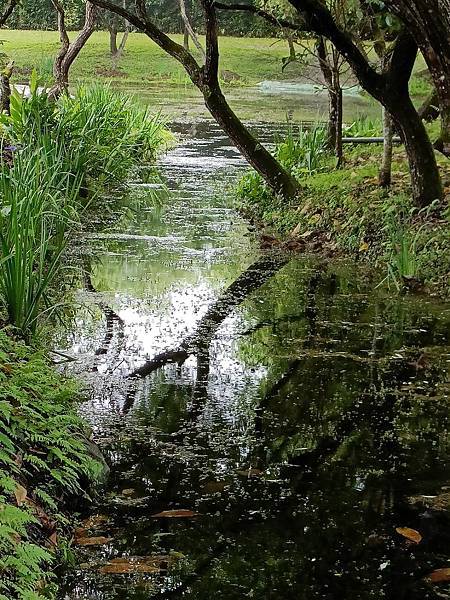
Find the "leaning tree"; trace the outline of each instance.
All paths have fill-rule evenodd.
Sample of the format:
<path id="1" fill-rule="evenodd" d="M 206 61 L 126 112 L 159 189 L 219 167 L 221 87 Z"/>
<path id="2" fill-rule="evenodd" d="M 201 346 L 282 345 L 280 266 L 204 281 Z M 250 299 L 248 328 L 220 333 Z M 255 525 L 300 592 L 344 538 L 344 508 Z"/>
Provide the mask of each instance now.
<path id="1" fill-rule="evenodd" d="M 414 106 L 409 93 L 409 82 L 418 52 L 418 45 L 407 23 L 398 35 L 389 57 L 385 62 L 382 72 L 376 69 L 359 43 L 353 39 L 351 33 L 339 25 L 326 5 L 322 0 L 289 0 L 305 21 L 310 30 L 329 39 L 345 58 L 352 68 L 362 87 L 385 107 L 394 120 L 405 145 L 409 163 L 413 198 L 418 206 L 423 207 L 442 197 L 443 193 L 439 170 L 433 148 L 424 125 Z M 436 0 L 436 2 L 448 3 L 449 0 Z"/>
<path id="2" fill-rule="evenodd" d="M 92 34 L 95 30 L 97 15 L 97 7 L 88 0 L 85 5 L 85 19 L 83 27 L 72 42 L 70 41 L 66 25 L 66 14 L 63 2 L 60 0 L 51 0 L 53 5 L 57 12 L 58 18 L 58 30 L 60 35 L 61 47 L 55 59 L 53 69 L 55 82 L 49 91 L 49 97 L 55 99 L 68 91 L 69 79 L 69 71 L 73 63 Z"/>
<path id="3" fill-rule="evenodd" d="M 436 147 L 447 156 L 450 157 L 450 0 L 384 0 L 384 4 L 395 14 L 399 17 L 411 33 L 420 49 L 433 79 L 439 101 L 441 118 L 441 135 Z"/>
<path id="4" fill-rule="evenodd" d="M 230 107 L 221 89 L 219 79 L 219 51 L 217 15 L 213 0 L 199 0 L 203 10 L 206 38 L 206 56 L 204 64 L 200 64 L 188 50 L 173 40 L 154 24 L 147 11 L 145 0 L 135 0 L 135 12 L 131 12 L 109 0 L 92 0 L 92 4 L 116 13 L 126 19 L 135 27 L 144 33 L 167 53 L 182 64 L 194 84 L 202 93 L 206 106 L 213 117 L 256 171 L 262 176 L 268 185 L 274 192 L 289 198 L 295 197 L 299 191 L 299 185 L 295 178 L 280 164 L 262 144 L 258 142 Z"/>

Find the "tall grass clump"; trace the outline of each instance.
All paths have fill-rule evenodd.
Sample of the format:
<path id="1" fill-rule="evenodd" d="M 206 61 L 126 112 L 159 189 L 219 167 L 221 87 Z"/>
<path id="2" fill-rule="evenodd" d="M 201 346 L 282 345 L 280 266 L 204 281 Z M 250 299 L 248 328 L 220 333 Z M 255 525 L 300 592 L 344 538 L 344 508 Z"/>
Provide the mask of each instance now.
<path id="1" fill-rule="evenodd" d="M 65 97 L 60 100 L 57 113 L 58 124 L 65 136 L 69 138 L 71 146 L 78 149 L 86 161 L 86 176 L 97 185 L 107 186 L 124 180 L 134 165 L 153 161 L 161 150 L 169 143 L 170 137 L 159 115 L 151 115 L 148 108 L 144 108 L 135 103 L 130 96 L 115 92 L 104 86 L 91 86 L 79 90 L 75 98 Z"/>
<path id="2" fill-rule="evenodd" d="M 38 318 L 45 313 L 51 313 L 55 305 L 51 296 L 54 282 L 61 269 L 61 258 L 67 243 L 68 233 L 77 221 L 80 177 L 64 171 L 58 148 L 45 144 L 39 149 L 27 149 L 17 155 L 11 166 L 2 165 L 0 173 L 0 289 L 11 324 L 18 328 L 26 339 L 30 339 L 36 331 Z"/>
<path id="3" fill-rule="evenodd" d="M 318 124 L 309 129 L 301 125 L 298 130 L 290 128 L 285 138 L 276 142 L 274 154 L 278 161 L 295 177 L 299 180 L 318 172 L 322 169 L 326 155 L 326 128 L 322 125 Z M 267 186 L 261 176 L 254 172 L 248 172 L 239 181 L 236 192 L 238 200 L 245 205 L 258 205 L 263 206 L 267 204 L 272 210 L 275 201 L 272 197 L 272 193 Z M 284 202 L 280 197 L 280 206 Z"/>
<path id="4" fill-rule="evenodd" d="M 49 99 L 44 89 L 39 88 L 37 77 L 34 73 L 30 85 L 31 93 L 28 99 L 15 92 L 11 96 L 11 115 L 0 115 L 3 143 L 15 147 L 13 158 L 3 153 L 0 169 L 0 294 L 10 322 L 29 340 L 33 336 L 42 317 L 52 315 L 60 300 L 54 286 L 62 269 L 62 257 L 71 233 L 78 225 L 80 212 L 92 206 L 92 198 L 103 191 L 123 183 L 134 165 L 149 163 L 170 142 L 170 136 L 159 116 L 152 116 L 148 110 L 136 104 L 126 94 L 117 94 L 108 88 L 97 86 L 81 89 L 75 98 L 66 96 L 55 103 Z"/>

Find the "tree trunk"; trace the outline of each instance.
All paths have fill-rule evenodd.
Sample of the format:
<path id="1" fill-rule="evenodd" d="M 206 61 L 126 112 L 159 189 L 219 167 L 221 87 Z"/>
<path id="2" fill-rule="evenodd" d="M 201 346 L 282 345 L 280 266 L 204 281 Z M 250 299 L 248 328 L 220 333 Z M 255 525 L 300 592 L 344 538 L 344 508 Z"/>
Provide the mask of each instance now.
<path id="1" fill-rule="evenodd" d="M 296 197 L 300 190 L 300 185 L 280 163 L 253 136 L 231 109 L 221 91 L 218 77 L 219 61 L 218 29 L 215 11 L 215 5 L 208 0 L 200 0 L 205 12 L 206 36 L 206 44 L 207 50 L 205 64 L 200 66 L 195 57 L 167 35 L 153 23 L 148 14 L 145 0 L 136 0 L 136 15 L 108 0 L 91 0 L 96 6 L 109 10 L 123 17 L 132 25 L 141 30 L 163 50 L 182 64 L 194 84 L 202 93 L 207 107 L 213 117 L 248 161 L 263 178 L 268 186 L 276 193 L 282 194 L 288 198 Z"/>
<path id="2" fill-rule="evenodd" d="M 392 103 L 392 107 L 389 111 L 396 124 L 405 147 L 408 157 L 411 180 L 412 194 L 417 206 L 424 207 L 430 204 L 435 200 L 442 198 L 442 186 L 433 147 L 428 136 L 426 129 L 409 96 L 407 95 L 397 99 Z"/>
<path id="3" fill-rule="evenodd" d="M 383 130 L 383 152 L 382 163 L 379 174 L 379 185 L 383 187 L 387 187 L 391 185 L 393 145 L 393 125 L 392 120 L 387 110 L 383 106 L 382 110 Z"/>
<path id="4" fill-rule="evenodd" d="M 293 38 L 291 34 L 287 32 L 287 39 L 289 50 L 289 62 L 295 62 L 297 57 L 296 54 Z"/>
<path id="5" fill-rule="evenodd" d="M 118 33 L 117 29 L 113 26 L 109 28 L 110 40 L 110 53 L 113 58 L 115 58 L 117 54 L 118 50 L 117 39 Z"/>
<path id="6" fill-rule="evenodd" d="M 190 38 L 188 29 L 185 26 L 184 28 L 184 33 L 183 42 L 183 46 L 186 51 L 189 51 L 189 40 Z"/>
<path id="7" fill-rule="evenodd" d="M 186 0 L 179 0 L 180 11 L 184 25 L 185 29 L 188 33 L 197 49 L 201 54 L 204 60 L 206 57 L 205 52 L 202 46 L 199 41 L 197 36 L 192 26 L 189 13 L 189 7 Z M 188 46 L 185 45 L 185 49 L 188 50 Z"/>
<path id="8" fill-rule="evenodd" d="M 10 62 L 2 71 L 0 77 L 0 90 L 1 94 L 0 107 L 0 112 L 5 114 L 10 115 L 10 108 L 11 90 L 10 79 L 12 75 L 14 67 L 14 62 Z"/>
<path id="9" fill-rule="evenodd" d="M 299 191 L 299 184 L 261 144 L 257 142 L 253 136 L 230 108 L 219 87 L 211 89 L 207 88 L 203 90 L 206 105 L 211 114 L 218 123 L 245 157 L 249 163 L 263 178 L 274 192 L 288 198 L 294 198 Z"/>
<path id="10" fill-rule="evenodd" d="M 441 115 L 441 135 L 436 147 L 446 155 L 450 157 L 450 0 L 386 0 L 386 5 L 399 16 L 414 37 L 421 50 L 431 75 L 438 95 Z"/>
<path id="11" fill-rule="evenodd" d="M 428 122 L 438 119 L 440 113 L 439 108 L 439 98 L 436 89 L 434 89 L 425 100 L 418 110 L 420 118 Z"/>
<path id="12" fill-rule="evenodd" d="M 343 156 L 343 140 L 342 142 L 343 135 L 342 131 L 343 125 L 343 93 L 339 79 L 339 73 L 334 73 L 333 82 L 334 87 L 333 91 L 335 98 L 336 117 L 335 128 L 336 132 L 335 145 L 335 155 L 337 159 L 337 167 L 342 166 Z"/>
<path id="13" fill-rule="evenodd" d="M 97 10 L 96 6 L 89 1 L 86 2 L 85 15 L 85 20 L 83 28 L 72 43 L 70 43 L 65 24 L 65 12 L 59 0 L 51 0 L 58 13 L 58 27 L 60 34 L 61 44 L 61 48 L 55 60 L 54 67 L 54 72 L 55 82 L 48 93 L 49 97 L 55 100 L 63 94 L 68 92 L 69 80 L 69 70 L 75 60 L 95 29 Z"/>

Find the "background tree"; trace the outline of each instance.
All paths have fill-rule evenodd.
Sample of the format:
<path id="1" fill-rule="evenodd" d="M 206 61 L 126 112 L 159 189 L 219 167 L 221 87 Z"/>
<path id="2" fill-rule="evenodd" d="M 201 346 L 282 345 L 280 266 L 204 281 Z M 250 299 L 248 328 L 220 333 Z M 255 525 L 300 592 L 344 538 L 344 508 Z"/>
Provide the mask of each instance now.
<path id="1" fill-rule="evenodd" d="M 371 95 L 382 104 L 393 118 L 405 145 L 408 157 L 411 179 L 412 195 L 417 205 L 423 207 L 442 197 L 443 191 L 436 159 L 433 148 L 424 125 L 414 106 L 409 93 L 409 82 L 416 59 L 418 48 L 416 41 L 407 29 L 403 29 L 398 35 L 389 57 L 381 73 L 370 61 L 368 57 L 349 31 L 345 30 L 339 25 L 326 5 L 320 0 L 289 0 L 305 21 L 310 30 L 329 39 L 342 54 L 351 66 L 362 87 Z"/>
<path id="2" fill-rule="evenodd" d="M 104 27 L 108 30 L 110 39 L 110 54 L 113 61 L 114 68 L 117 68 L 117 64 L 124 52 L 130 31 L 129 23 L 125 19 L 121 18 L 117 15 L 113 14 L 108 11 L 103 11 L 99 20 L 99 26 Z M 128 8 L 128 4 L 127 0 L 122 0 L 122 4 L 124 8 Z M 118 39 L 119 33 L 122 33 L 122 37 L 119 43 Z"/>
<path id="3" fill-rule="evenodd" d="M 191 53 L 182 46 L 174 41 L 159 28 L 155 24 L 150 18 L 144 0 L 136 0 L 136 13 L 131 13 L 109 0 L 92 0 L 92 3 L 101 8 L 112 11 L 125 18 L 134 26 L 142 31 L 162 49 L 176 60 L 182 64 L 194 84 L 202 93 L 206 106 L 213 117 L 251 165 L 263 178 L 271 189 L 276 193 L 289 198 L 295 197 L 299 190 L 299 184 L 291 174 L 281 165 L 263 145 L 258 142 L 236 115 L 227 102 L 222 92 L 219 81 L 219 62 L 218 21 L 213 0 L 201 0 L 204 17 L 204 27 L 206 31 L 206 59 L 204 65 L 200 65 Z"/>
<path id="4" fill-rule="evenodd" d="M 450 158 L 450 0 L 384 0 L 385 5 L 398 16 L 413 36 L 422 53 L 434 82 L 439 101 L 441 118 L 441 135 L 436 145 L 441 152 Z"/>
<path id="5" fill-rule="evenodd" d="M 83 27 L 72 43 L 70 40 L 67 32 L 65 8 L 60 0 L 51 0 L 57 12 L 58 26 L 61 44 L 61 47 L 55 59 L 54 66 L 54 74 L 55 82 L 49 91 L 50 98 L 56 98 L 68 91 L 69 79 L 69 71 L 71 66 L 90 37 L 95 29 L 97 14 L 97 7 L 88 0 L 85 5 L 85 21 Z"/>

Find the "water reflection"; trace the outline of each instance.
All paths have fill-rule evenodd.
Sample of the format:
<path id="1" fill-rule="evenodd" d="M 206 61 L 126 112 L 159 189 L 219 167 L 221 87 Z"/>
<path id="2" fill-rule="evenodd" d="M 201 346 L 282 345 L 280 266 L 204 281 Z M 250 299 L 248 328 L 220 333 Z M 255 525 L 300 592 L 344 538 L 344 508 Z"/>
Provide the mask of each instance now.
<path id="1" fill-rule="evenodd" d="M 450 480 L 448 423 L 449 307 L 421 297 L 392 297 L 376 287 L 378 278 L 346 263 L 324 264 L 316 258 L 294 257 L 234 307 L 188 359 L 154 370 L 144 380 L 130 382 L 126 376 L 150 358 L 191 338 L 209 309 L 260 254 L 245 223 L 229 207 L 223 189 L 241 165 L 222 137 L 204 133 L 201 128 L 194 133 L 202 139 L 188 139 L 162 162 L 172 197 L 162 208 L 141 210 L 117 232 L 91 238 L 93 296 L 97 303 L 106 302 L 123 323 L 111 325 L 101 308 L 81 313 L 68 348 L 79 355 L 78 371 L 91 371 L 91 398 L 82 408 L 113 467 L 111 479 L 97 509 L 108 518 L 88 533 L 113 538 L 108 544 L 80 553 L 80 569 L 66 575 L 63 593 L 72 599 L 210 598 L 215 594 L 225 599 L 391 599 L 418 600 L 450 597 L 448 585 L 430 586 L 423 578 L 434 569 L 449 565 L 450 531 L 448 517 Z M 101 575 L 98 568 L 113 558 L 134 556 L 168 556 L 159 574 Z M 416 545 L 396 533 L 397 526 L 419 530 L 424 539 Z M 198 514 L 183 518 L 153 517 L 161 511 L 185 509 Z M 96 353 L 107 333 L 107 353 Z"/>

